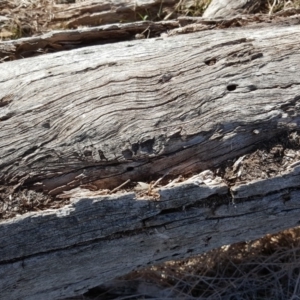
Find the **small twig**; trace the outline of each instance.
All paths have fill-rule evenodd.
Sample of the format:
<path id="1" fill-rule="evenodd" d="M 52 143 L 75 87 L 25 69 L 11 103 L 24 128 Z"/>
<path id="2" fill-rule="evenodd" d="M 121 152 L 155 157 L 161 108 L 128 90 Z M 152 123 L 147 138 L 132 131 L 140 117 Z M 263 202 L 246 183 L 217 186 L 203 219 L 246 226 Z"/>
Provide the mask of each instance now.
<path id="1" fill-rule="evenodd" d="M 179 176 L 167 184 L 165 187 L 171 187 L 176 183 L 177 183 L 183 178 L 182 175 L 179 175 Z"/>
<path id="2" fill-rule="evenodd" d="M 277 0 L 274 0 L 274 1 L 269 11 L 269 16 L 272 15 L 274 8 L 277 3 Z"/>
<path id="3" fill-rule="evenodd" d="M 153 183 L 155 184 L 151 185 L 151 189 L 155 187 L 162 179 L 168 175 L 170 171 L 168 172 L 167 172 L 160 178 L 155 182 Z"/>
<path id="4" fill-rule="evenodd" d="M 148 31 L 147 38 L 148 39 L 150 35 L 150 25 L 140 34 L 145 35 L 143 34 L 147 32 L 145 31 Z"/>
<path id="5" fill-rule="evenodd" d="M 110 191 L 110 195 L 111 194 L 117 191 L 124 186 L 130 182 L 130 179 L 129 179 L 117 187 Z"/>

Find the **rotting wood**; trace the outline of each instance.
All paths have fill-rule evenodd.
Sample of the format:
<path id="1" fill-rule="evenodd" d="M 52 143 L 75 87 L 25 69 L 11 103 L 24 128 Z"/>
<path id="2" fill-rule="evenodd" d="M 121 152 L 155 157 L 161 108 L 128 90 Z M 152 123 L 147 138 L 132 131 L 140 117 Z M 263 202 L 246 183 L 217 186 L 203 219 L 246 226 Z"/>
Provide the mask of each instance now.
<path id="1" fill-rule="evenodd" d="M 247 186 L 228 187 L 219 177 L 206 182 L 195 177 L 168 187 L 153 189 L 160 194 L 158 200 L 150 196 L 140 199 L 133 193 L 98 196 L 98 191 L 89 191 L 79 187 L 90 183 L 99 188 L 115 188 L 127 180 L 140 181 L 142 177 L 158 178 L 168 174 L 175 176 L 215 167 L 226 161 L 246 154 L 258 144 L 278 135 L 299 129 L 299 71 L 296 65 L 300 58 L 297 41 L 300 37 L 299 26 L 279 26 L 275 28 L 230 29 L 138 41 L 133 41 L 74 50 L 66 54 L 62 52 L 0 64 L 0 135 L 0 152 L 1 184 L 40 189 L 45 193 L 58 194 L 73 188 L 78 188 L 64 194 L 71 198 L 71 203 L 64 208 L 28 214 L 0 223 L 0 281 L 1 297 L 19 299 L 57 299 L 83 293 L 91 287 L 146 265 L 197 254 L 222 245 L 255 238 L 294 226 L 299 222 L 298 165 L 291 166 L 286 172 L 266 181 L 267 190 L 261 190 L 261 182 L 249 182 Z"/>
<path id="2" fill-rule="evenodd" d="M 228 191 L 227 187 L 223 182 L 213 181 L 208 185 L 199 183 L 196 179 L 174 185 L 174 187 L 164 188 L 159 191 L 160 195 L 159 201 L 155 201 L 152 197 L 141 197 L 138 200 L 134 192 L 124 194 L 120 194 L 101 196 L 97 196 L 97 193 L 84 190 L 75 191 L 69 195 L 74 200 L 70 205 L 58 210 L 50 210 L 43 213 L 32 213 L 19 218 L 17 224 L 14 219 L 1 224 L 5 233 L 2 237 L 4 238 L 1 244 L 1 261 L 5 261 L 44 252 L 65 248 L 82 243 L 93 241 L 97 236 L 97 239 L 106 239 L 116 234 L 120 234 L 124 232 L 143 230 L 149 218 L 158 215 L 163 211 L 178 209 L 181 210 L 183 206 L 198 203 L 213 195 L 227 195 Z M 30 230 L 33 233 L 38 229 L 38 234 L 28 234 Z M 39 239 L 43 235 L 43 242 Z M 66 230 L 60 231 L 63 226 Z M 78 225 L 73 227 L 72 223 Z M 115 212 L 115 217 L 111 214 Z M 23 234 L 25 228 L 26 235 Z M 64 217 L 62 223 L 61 217 Z M 60 236 L 61 232 L 64 236 Z"/>
<path id="3" fill-rule="evenodd" d="M 78 30 L 68 30 L 54 31 L 40 36 L 2 42 L 0 44 L 0 57 L 3 61 L 24 58 L 49 53 L 75 49 L 90 45 L 97 45 L 105 43 L 110 43 L 118 41 L 135 39 L 135 34 L 140 34 L 146 30 L 150 31 L 152 36 L 159 34 L 178 27 L 178 21 L 164 21 L 155 23 L 147 21 L 141 21 L 141 22 L 122 24 L 110 24 L 97 27 L 77 29 Z"/>
<path id="4" fill-rule="evenodd" d="M 54 195 L 83 184 L 91 183 L 99 188 L 114 188 L 129 179 L 141 181 L 152 175 L 160 177 L 167 173 L 176 176 L 217 166 L 226 160 L 246 153 L 258 143 L 299 126 L 298 104 L 299 94 L 297 62 L 300 60 L 296 41 L 300 33 L 298 26 L 273 29 L 229 29 L 171 37 L 155 40 L 133 41 L 75 50 L 66 55 L 62 52 L 15 62 L 8 62 L 0 66 L 1 75 L 0 94 L 5 104 L 0 110 L 1 130 L 1 184 L 23 184 Z M 169 76 L 170 80 L 162 83 L 161 76 Z"/>
<path id="5" fill-rule="evenodd" d="M 102 239 L 124 231 L 142 230 L 148 223 L 150 219 L 161 214 L 169 219 L 169 215 L 164 213 L 173 210 L 184 211 L 193 207 L 201 207 L 208 211 L 214 211 L 213 215 L 218 218 L 215 212 L 221 205 L 234 206 L 234 202 L 264 196 L 279 191 L 288 193 L 299 186 L 300 176 L 300 167 L 298 166 L 285 174 L 264 180 L 255 180 L 246 184 L 242 184 L 229 188 L 219 177 L 211 176 L 207 179 L 202 179 L 206 175 L 202 173 L 180 183 L 176 183 L 156 189 L 160 196 L 156 201 L 151 196 L 143 195 L 139 196 L 132 192 L 123 194 L 107 195 L 99 195 L 95 192 L 83 189 L 75 189 L 64 196 L 72 199 L 71 204 L 60 209 L 36 213 L 32 213 L 0 223 L 3 231 L 0 254 L 2 262 L 20 258 L 47 251 L 51 251 L 91 241 L 96 237 Z M 115 217 L 107 213 L 118 212 Z M 62 225 L 67 230 L 60 231 Z M 38 227 L 39 234 L 34 234 Z M 72 227 L 73 222 L 78 226 Z M 43 235 L 43 242 L 39 240 Z M 232 200 L 229 195 L 229 191 L 232 195 Z M 212 196 L 216 196 L 214 201 Z M 64 220 L 60 219 L 64 216 Z"/>
<path id="6" fill-rule="evenodd" d="M 10 2 L 8 1 L 1 1 L 1 6 L 3 5 L 0 18 L 1 25 L 0 32 L 0 37 L 5 39 L 10 38 L 28 37 L 28 36 L 40 34 L 54 30 L 75 29 L 81 27 L 87 27 L 112 24 L 115 23 L 127 23 L 145 20 L 159 21 L 171 19 L 175 19 L 179 8 L 177 0 L 141 0 L 137 1 L 133 0 L 127 0 L 123 1 L 115 0 L 105 0 L 79 1 L 78 3 L 63 5 L 56 5 L 57 1 L 51 0 L 45 0 L 42 2 L 35 2 L 25 3 L 21 1 Z M 180 10 L 185 12 L 196 4 L 193 0 L 180 1 Z"/>
<path id="7" fill-rule="evenodd" d="M 265 195 L 276 192 L 282 190 L 292 188 L 298 188 L 300 180 L 299 176 L 300 174 L 300 167 L 296 164 L 296 168 L 291 170 L 290 168 L 284 173 L 279 176 L 274 177 L 269 179 L 262 180 L 258 180 L 248 183 L 246 183 L 234 186 L 231 190 L 233 194 L 233 198 L 236 199 L 243 198 L 247 198 L 259 195 Z"/>
<path id="8" fill-rule="evenodd" d="M 131 0 L 123 1 L 109 0 L 111 1 L 96 0 L 91 1 L 86 1 L 68 5 L 61 5 L 57 11 L 53 16 L 52 23 L 56 24 L 61 21 L 67 28 L 76 28 L 79 26 L 98 26 L 103 24 L 118 23 L 124 23 L 136 21 L 140 21 L 147 16 L 152 19 L 156 18 L 160 20 L 167 16 L 172 10 L 176 15 L 176 10 L 175 8 L 179 1 L 176 0 L 141 0 L 137 1 Z M 187 1 L 186 0 L 181 3 L 181 7 L 190 7 L 194 4 L 193 0 Z"/>
<path id="9" fill-rule="evenodd" d="M 0 225 L 3 234 L 1 243 L 0 284 L 3 299 L 58 299 L 82 294 L 90 288 L 127 273 L 134 269 L 172 259 L 177 259 L 204 252 L 217 247 L 247 239 L 255 239 L 267 233 L 273 233 L 286 228 L 296 226 L 299 221 L 299 212 L 300 206 L 299 191 L 290 190 L 288 201 L 286 197 L 288 189 L 265 196 L 258 195 L 242 201 L 232 202 L 227 194 L 227 187 L 216 179 L 210 182 L 202 183 L 195 177 L 185 182 L 173 185 L 174 187 L 160 189 L 161 200 L 145 199 L 136 199 L 133 193 L 117 196 L 84 196 L 84 191 L 78 191 L 70 205 L 56 211 L 46 211 L 42 213 L 29 214 L 19 219 L 13 219 Z M 257 183 L 253 183 L 254 190 Z"/>

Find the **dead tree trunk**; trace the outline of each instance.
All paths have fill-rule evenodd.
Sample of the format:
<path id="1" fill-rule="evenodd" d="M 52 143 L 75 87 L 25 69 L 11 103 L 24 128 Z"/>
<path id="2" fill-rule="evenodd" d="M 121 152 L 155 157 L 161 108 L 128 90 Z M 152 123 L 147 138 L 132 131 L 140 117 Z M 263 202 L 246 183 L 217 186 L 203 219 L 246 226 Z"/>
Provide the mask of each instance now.
<path id="1" fill-rule="evenodd" d="M 222 245 L 255 238 L 297 225 L 299 221 L 299 153 L 282 152 L 277 144 L 283 140 L 298 146 L 300 84 L 299 51 L 300 30 L 298 26 L 232 29 L 90 47 L 0 64 L 0 177 L 2 189 L 28 189 L 63 198 L 70 198 L 70 204 L 59 209 L 28 213 L 0 223 L 0 289 L 2 299 L 58 299 L 82 293 L 103 282 L 147 265 L 197 254 Z M 252 181 L 240 167 L 245 155 L 270 143 L 278 138 L 273 157 L 286 162 L 268 175 L 258 169 Z M 112 194 L 111 190 L 129 179 L 133 182 L 162 179 L 135 190 Z M 230 160 L 235 161 L 231 167 L 232 176 L 224 177 L 225 168 L 222 164 L 229 164 Z"/>

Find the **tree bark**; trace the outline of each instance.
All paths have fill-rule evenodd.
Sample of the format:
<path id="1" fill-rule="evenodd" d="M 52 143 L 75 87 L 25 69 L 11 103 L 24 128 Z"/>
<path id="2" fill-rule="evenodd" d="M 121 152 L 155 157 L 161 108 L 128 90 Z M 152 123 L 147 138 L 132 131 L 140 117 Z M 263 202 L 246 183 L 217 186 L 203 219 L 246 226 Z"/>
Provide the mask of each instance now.
<path id="1" fill-rule="evenodd" d="M 32 189 L 60 197 L 70 198 L 70 204 L 59 209 L 26 214 L 0 223 L 0 282 L 1 296 L 5 299 L 59 299 L 80 294 L 101 283 L 146 265 L 198 254 L 222 245 L 252 239 L 297 225 L 299 221 L 299 167 L 296 161 L 275 176 L 265 179 L 230 184 L 214 169 L 227 161 L 235 159 L 250 152 L 269 140 L 299 129 L 300 70 L 296 67 L 300 59 L 297 41 L 300 37 L 299 26 L 279 26 L 275 27 L 230 29 L 153 39 L 90 47 L 0 64 L 0 179 L 2 185 Z M 132 182 L 155 180 L 164 176 L 175 180 L 170 183 L 146 185 L 145 189 L 112 194 L 110 190 L 130 179 Z"/>

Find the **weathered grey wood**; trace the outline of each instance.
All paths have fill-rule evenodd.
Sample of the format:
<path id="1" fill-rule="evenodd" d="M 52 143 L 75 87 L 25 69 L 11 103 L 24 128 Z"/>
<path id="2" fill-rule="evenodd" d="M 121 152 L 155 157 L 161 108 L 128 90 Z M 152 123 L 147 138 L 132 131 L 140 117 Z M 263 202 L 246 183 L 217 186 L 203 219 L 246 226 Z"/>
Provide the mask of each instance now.
<path id="1" fill-rule="evenodd" d="M 45 53 L 49 53 L 80 48 L 92 44 L 96 45 L 106 43 L 125 40 L 133 40 L 137 34 L 145 33 L 145 37 L 149 35 L 154 36 L 161 33 L 180 26 L 179 21 L 163 21 L 159 22 L 141 21 L 140 22 L 121 24 L 109 24 L 100 26 L 68 30 L 62 30 L 52 31 L 43 35 L 0 42 L 0 57 L 3 60 L 12 60 L 45 54 Z"/>
<path id="2" fill-rule="evenodd" d="M 122 0 L 100 0 L 84 1 L 66 0 L 57 1 L 55 0 L 50 0 L 43 2 L 43 7 L 39 14 L 38 20 L 34 17 L 36 6 L 29 4 L 25 8 L 20 1 L 13 3 L 5 0 L 1 0 L 0 4 L 1 14 L 0 19 L 1 27 L 0 32 L 2 38 L 16 36 L 16 28 L 23 29 L 19 34 L 31 35 L 30 32 L 40 33 L 53 29 L 59 29 L 63 30 L 85 26 L 89 27 L 115 23 L 126 23 L 145 20 L 149 20 L 158 21 L 176 17 L 176 10 L 177 0 Z M 194 0 L 185 0 L 180 3 L 180 9 L 188 8 L 194 4 Z M 26 14 L 26 10 L 33 10 L 33 14 Z M 29 29 L 24 33 L 26 26 Z"/>
<path id="3" fill-rule="evenodd" d="M 203 14 L 203 17 L 208 18 L 218 18 L 216 17 L 222 18 L 226 18 L 235 16 L 239 14 L 245 14 L 257 12 L 257 11 L 261 6 L 264 1 L 260 0 L 212 0 L 210 4 Z"/>
<path id="4" fill-rule="evenodd" d="M 150 197 L 146 197 L 151 200 L 136 199 L 136 195 L 132 192 L 124 195 L 117 194 L 97 197 L 97 193 L 84 190 L 79 190 L 77 194 L 73 192 L 71 195 L 74 199 L 73 203 L 63 208 L 56 210 L 51 210 L 39 213 L 30 213 L 16 219 L 12 219 L 0 224 L 1 231 L 0 262 L 44 252 L 65 248 L 85 242 L 93 241 L 95 239 L 105 239 L 123 231 L 141 230 L 145 227 L 143 221 L 162 212 L 167 210 L 181 208 L 186 205 L 192 205 L 197 202 L 207 199 L 209 196 L 222 194 L 226 195 L 228 192 L 227 186 L 223 183 L 215 184 L 208 186 L 203 183 L 201 184 L 187 182 L 187 183 L 178 184 L 174 187 L 161 189 L 159 202 L 154 200 Z"/>
<path id="5" fill-rule="evenodd" d="M 245 200 L 234 203 L 224 195 L 226 188 L 215 188 L 214 193 L 221 193 L 218 197 L 208 201 L 201 199 L 203 189 L 194 178 L 189 184 L 179 184 L 177 188 L 160 190 L 161 200 L 135 200 L 131 194 L 120 197 L 117 202 L 115 197 L 92 197 L 75 201 L 71 207 L 67 207 L 56 212 L 46 212 L 42 214 L 29 214 L 22 219 L 10 221 L 0 225 L 1 232 L 6 227 L 5 238 L 1 238 L 1 253 L 7 254 L 7 250 L 17 251 L 21 254 L 29 249 L 34 253 L 37 248 L 40 252 L 29 257 L 0 263 L 0 277 L 1 299 L 58 299 L 82 294 L 90 288 L 137 268 L 171 259 L 177 259 L 204 252 L 219 246 L 245 240 L 255 239 L 267 233 L 274 233 L 280 230 L 295 226 L 299 223 L 300 195 L 299 191 L 291 191 L 289 201 L 285 201 L 286 190 L 268 196 L 253 198 L 250 202 Z M 45 243 L 52 243 L 58 242 L 67 246 L 70 241 L 79 243 L 74 247 L 60 247 L 55 250 L 50 246 L 51 251 L 41 251 Z M 36 235 L 24 245 L 24 234 L 28 239 L 32 235 Z M 33 241 L 40 234 L 38 244 Z M 62 225 L 59 229 L 55 229 L 57 223 Z M 18 237 L 18 248 L 14 245 Z M 6 242 L 7 246 L 2 247 L 2 242 Z M 89 242 L 79 244 L 80 240 Z M 210 195 L 213 189 L 205 195 Z"/>
<path id="6" fill-rule="evenodd" d="M 285 172 L 279 176 L 272 178 L 264 180 L 259 180 L 244 184 L 242 184 L 232 187 L 231 191 L 233 192 L 234 199 L 244 198 L 248 198 L 254 196 L 260 195 L 264 195 L 286 189 L 291 188 L 298 188 L 300 181 L 300 166 L 296 165 L 298 166 L 293 169 L 289 169 Z"/>
<path id="7" fill-rule="evenodd" d="M 128 42 L 74 50 L 67 55 L 63 52 L 0 65 L 0 94 L 2 105 L 0 113 L 1 127 L 0 154 L 1 182 L 19 183 L 22 178 L 24 185 L 32 185 L 46 192 L 54 194 L 91 182 L 98 187 L 115 187 L 128 179 L 139 180 L 146 174 L 160 176 L 167 173 L 175 175 L 213 167 L 230 158 L 236 157 L 252 149 L 255 143 L 262 141 L 288 129 L 297 128 L 299 123 L 299 112 L 297 108 L 299 97 L 299 71 L 296 66 L 300 58 L 295 41 L 300 35 L 299 26 L 263 29 L 227 30 L 158 39 Z"/>
<path id="8" fill-rule="evenodd" d="M 179 17 L 175 20 L 169 20 L 156 22 L 148 21 L 142 21 L 130 23 L 123 23 L 109 24 L 91 27 L 81 27 L 77 29 L 61 30 L 52 31 L 39 36 L 35 36 L 6 41 L 0 41 L 0 62 L 8 61 L 42 55 L 49 53 L 75 49 L 95 45 L 127 40 L 127 41 L 144 38 L 153 38 L 161 36 L 168 36 L 199 31 L 211 30 L 217 27 L 225 28 L 243 24 L 244 26 L 252 24 L 257 26 L 257 22 L 260 22 L 260 26 L 268 26 L 272 23 L 278 26 L 287 25 L 292 25 L 297 23 L 297 18 L 293 17 L 300 11 L 295 9 L 276 13 L 271 19 L 266 15 L 256 15 L 255 17 L 248 15 L 237 16 L 226 18 Z"/>
<path id="9" fill-rule="evenodd" d="M 68 28 L 76 28 L 79 26 L 94 26 L 111 23 L 140 21 L 148 15 L 148 19 L 156 19 L 160 20 L 167 15 L 166 11 L 171 10 L 175 10 L 175 7 L 178 2 L 177 0 L 141 0 L 137 1 L 133 0 L 127 0 L 123 1 L 113 0 L 106 1 L 100 0 L 95 0 L 91 1 L 78 1 L 77 3 L 69 5 L 61 5 L 57 6 L 51 22 L 55 24 L 61 22 Z M 180 5 L 189 7 L 194 2 L 191 0 L 184 0 Z"/>
<path id="10" fill-rule="evenodd" d="M 73 198 L 71 204 L 59 210 L 32 213 L 0 223 L 0 287 L 2 299 L 57 299 L 79 294 L 94 286 L 145 265 L 200 253 L 222 245 L 255 238 L 298 225 L 300 203 L 298 188 L 299 168 L 293 166 L 282 176 L 265 181 L 266 190 L 262 190 L 260 181 L 229 188 L 220 179 L 204 180 L 203 176 L 155 190 L 159 197 L 140 199 L 132 192 L 124 195 L 99 196 L 100 191 L 85 191 L 78 186 L 91 184 L 100 188 L 113 188 L 128 179 L 139 181 L 150 176 L 177 175 L 201 171 L 248 152 L 258 143 L 289 130 L 299 129 L 300 72 L 297 67 L 300 57 L 296 41 L 300 38 L 300 26 L 272 28 L 232 29 L 91 47 L 53 54 L 0 64 L 0 183 L 19 185 L 42 190 L 46 193 L 57 194 L 78 187 L 65 196 Z"/>
<path id="11" fill-rule="evenodd" d="M 299 187 L 300 177 L 298 166 L 285 174 L 264 180 L 259 180 L 234 186 L 230 189 L 220 178 L 208 183 L 200 182 L 194 177 L 182 183 L 178 183 L 168 187 L 157 189 L 160 195 L 159 202 L 151 197 L 137 199 L 135 192 L 124 194 L 101 196 L 94 192 L 82 189 L 72 191 L 69 196 L 73 198 L 72 204 L 57 210 L 49 210 L 39 213 L 32 213 L 0 223 L 0 235 L 3 239 L 0 248 L 0 262 L 7 261 L 28 256 L 35 254 L 54 250 L 88 242 L 101 238 L 106 238 L 121 231 L 141 230 L 145 225 L 144 221 L 160 214 L 164 211 L 197 205 L 208 207 L 203 211 L 210 211 L 212 207 L 221 205 L 223 203 L 214 203 L 206 199 L 212 196 L 227 195 L 230 191 L 234 197 L 230 201 L 225 197 L 223 202 L 228 203 L 241 199 L 262 196 L 272 193 Z M 117 212 L 116 216 L 112 212 Z"/>

